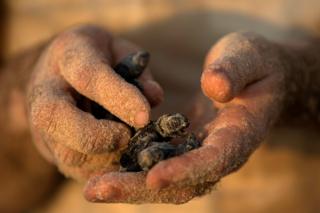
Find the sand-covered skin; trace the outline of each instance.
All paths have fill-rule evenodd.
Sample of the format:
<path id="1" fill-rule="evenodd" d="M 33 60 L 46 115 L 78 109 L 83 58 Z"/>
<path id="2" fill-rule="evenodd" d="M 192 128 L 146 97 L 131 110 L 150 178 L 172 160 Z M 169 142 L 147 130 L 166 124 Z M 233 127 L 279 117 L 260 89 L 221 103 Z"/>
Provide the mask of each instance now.
<path id="1" fill-rule="evenodd" d="M 236 33 L 228 35 L 215 45 L 208 55 L 202 78 L 202 89 L 220 111 L 210 124 L 201 128 L 204 146 L 187 154 L 164 161 L 157 165 L 147 174 L 114 173 L 118 168 L 119 151 L 125 147 L 130 134 L 125 125 L 111 121 L 96 120 L 93 116 L 78 109 L 75 104 L 79 93 L 92 99 L 104 106 L 129 124 L 138 127 L 148 120 L 150 112 L 150 105 L 162 101 L 162 90 L 151 78 L 150 73 L 146 72 L 140 79 L 145 88 L 149 88 L 144 94 L 113 73 L 111 67 L 134 49 L 116 39 L 108 45 L 99 42 L 99 38 L 109 38 L 109 34 L 98 28 L 85 26 L 67 31 L 59 36 L 48 46 L 38 61 L 28 85 L 27 103 L 31 127 L 35 142 L 40 151 L 47 159 L 56 164 L 65 175 L 80 180 L 87 179 L 91 176 L 84 192 L 87 200 L 99 202 L 127 202 L 134 203 L 157 202 L 184 203 L 211 190 L 214 184 L 222 177 L 240 168 L 259 144 L 270 128 L 281 116 L 284 110 L 288 116 L 289 109 L 297 109 L 313 118 L 318 118 L 319 112 L 319 71 L 319 44 L 313 40 L 310 45 L 286 45 L 270 42 L 258 35 L 250 33 Z M 126 91 L 128 96 L 116 91 L 116 87 L 105 83 L 115 82 L 122 91 Z M 211 111 L 200 110 L 204 117 L 213 115 Z M 126 46 L 126 50 L 121 50 L 120 45 Z M 102 51 L 110 48 L 110 54 Z M 89 78 L 96 73 L 98 77 Z"/>
<path id="2" fill-rule="evenodd" d="M 251 153 L 258 145 L 272 124 L 278 117 L 279 112 L 282 108 L 285 92 L 284 83 L 286 72 L 277 52 L 277 47 L 273 44 L 261 37 L 251 33 L 235 33 L 227 36 L 219 41 L 209 53 L 204 67 L 204 71 L 202 77 L 202 88 L 205 94 L 216 103 L 216 106 L 220 109 L 216 117 L 210 125 L 202 148 L 175 159 L 171 159 L 166 162 L 160 163 L 149 173 L 147 181 L 150 186 L 157 188 L 162 187 L 172 182 L 186 182 L 186 184 L 194 184 L 198 182 L 213 181 L 217 181 L 223 176 L 239 168 L 247 159 Z M 189 162 L 195 162 L 191 167 Z"/>
<path id="3" fill-rule="evenodd" d="M 282 110 L 288 106 L 286 96 L 290 93 L 286 82 L 291 80 L 296 71 L 291 69 L 289 65 L 295 61 L 287 55 L 284 48 L 277 44 L 271 42 L 256 34 L 244 32 L 245 33 L 235 33 L 228 35 L 221 40 L 212 48 L 207 57 L 201 81 L 203 91 L 214 103 L 219 110 L 218 114 L 208 128 L 208 135 L 202 148 L 175 159 L 160 163 L 151 170 L 147 178 L 148 186 L 155 188 L 161 188 L 171 183 L 190 184 L 208 181 L 217 181 L 222 177 L 238 169 L 248 158 L 257 147 L 273 124 L 277 121 Z M 308 70 L 304 70 L 305 75 L 309 75 Z M 191 166 L 189 162 L 195 162 Z M 295 84 L 300 84 L 297 80 Z"/>
<path id="4" fill-rule="evenodd" d="M 145 172 L 138 172 L 136 173 L 109 173 L 102 176 L 98 176 L 91 178 L 86 187 L 84 192 L 86 199 L 92 202 L 124 203 L 132 203 L 136 204 L 143 203 L 167 203 L 182 204 L 192 199 L 192 198 L 201 196 L 211 191 L 215 183 L 209 183 L 209 182 L 197 184 L 196 186 L 188 185 L 190 186 L 174 186 L 159 190 L 154 190 L 147 188 L 145 180 L 146 174 Z"/>
<path id="5" fill-rule="evenodd" d="M 166 199 L 173 203 L 180 203 L 179 195 L 183 201 L 186 194 L 172 193 L 175 199 L 171 200 L 170 194 L 166 194 L 167 198 L 161 198 L 161 190 L 184 189 L 194 188 L 188 192 L 187 200 L 199 195 L 195 192 L 199 184 L 207 183 L 208 190 L 224 176 L 238 169 L 246 162 L 250 155 L 259 145 L 274 123 L 278 121 L 281 115 L 287 114 L 289 108 L 299 106 L 308 106 L 308 102 L 301 102 L 300 94 L 320 94 L 316 87 L 307 85 L 319 85 L 319 61 L 310 59 L 315 58 L 319 60 L 319 46 L 313 47 L 309 45 L 298 48 L 271 42 L 256 34 L 247 32 L 229 34 L 219 41 L 209 52 L 205 64 L 201 81 L 204 94 L 212 100 L 218 112 L 212 122 L 205 126 L 204 145 L 200 148 L 192 151 L 181 156 L 172 158 L 159 163 L 150 170 L 145 178 L 134 174 L 126 173 L 118 175 L 107 175 L 89 180 L 85 192 L 86 198 L 91 201 L 120 202 L 133 202 L 137 203 L 150 202 L 166 202 Z M 139 195 L 139 200 L 120 197 L 129 192 L 133 199 Z M 147 185 L 141 185 L 144 181 L 138 182 L 141 178 L 145 179 Z M 122 184 L 131 179 L 130 184 Z M 313 111 L 319 113 L 319 108 Z M 319 104 L 319 97 L 315 105 Z M 300 110 L 309 111 L 302 108 Z"/>
<path id="6" fill-rule="evenodd" d="M 36 144 L 47 158 L 56 164 L 61 172 L 67 176 L 80 180 L 85 180 L 94 174 L 118 170 L 119 153 L 127 146 L 131 133 L 129 127 L 141 127 L 149 122 L 150 112 L 150 105 L 157 105 L 162 99 L 163 92 L 160 86 L 153 79 L 148 69 L 139 80 L 145 88 L 143 95 L 135 86 L 128 83 L 113 71 L 112 67 L 127 55 L 140 48 L 119 39 L 113 39 L 109 33 L 100 28 L 91 26 L 80 26 L 68 30 L 55 37 L 43 52 L 35 66 L 28 88 L 28 98 L 29 116 Z M 79 99 L 79 95 L 98 103 L 123 121 L 124 123 L 104 119 L 98 120 L 91 114 L 81 110 L 78 106 L 83 100 Z"/>

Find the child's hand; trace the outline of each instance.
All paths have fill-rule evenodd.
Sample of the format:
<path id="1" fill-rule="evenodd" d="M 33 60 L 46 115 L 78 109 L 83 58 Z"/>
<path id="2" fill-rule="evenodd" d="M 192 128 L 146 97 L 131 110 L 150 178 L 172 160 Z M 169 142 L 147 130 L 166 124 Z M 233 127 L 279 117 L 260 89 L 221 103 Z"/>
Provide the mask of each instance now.
<path id="1" fill-rule="evenodd" d="M 251 33 L 234 33 L 226 36 L 213 47 L 207 56 L 201 81 L 203 91 L 213 102 L 219 111 L 215 119 L 207 126 L 202 128 L 207 129 L 202 146 L 183 155 L 160 162 L 153 167 L 147 174 L 141 173 L 111 173 L 92 178 L 86 188 L 85 195 L 88 200 L 100 202 L 129 202 L 133 203 L 154 202 L 181 203 L 188 201 L 194 197 L 202 195 L 209 191 L 220 178 L 240 168 L 246 161 L 250 155 L 258 146 L 272 125 L 277 119 L 279 114 L 285 103 L 288 92 L 286 85 L 291 74 L 286 66 L 287 62 L 280 47 L 258 35 Z"/>
<path id="2" fill-rule="evenodd" d="M 128 83 L 113 71 L 112 67 L 128 54 L 136 51 L 139 49 L 128 42 L 113 37 L 101 28 L 90 26 L 81 26 L 69 30 L 58 35 L 42 54 L 33 72 L 28 88 L 28 111 L 35 142 L 42 154 L 57 165 L 60 170 L 66 175 L 78 179 L 86 179 L 94 174 L 117 170 L 118 166 L 114 162 L 118 161 L 119 155 L 118 151 L 126 147 L 131 134 L 128 126 L 123 123 L 104 119 L 97 119 L 91 114 L 82 110 L 87 107 L 91 100 L 99 104 L 130 126 L 137 127 L 142 127 L 149 122 L 150 107 L 161 103 L 163 93 L 161 88 L 152 78 L 148 68 L 138 80 L 143 88 L 143 94 L 134 86 Z"/>

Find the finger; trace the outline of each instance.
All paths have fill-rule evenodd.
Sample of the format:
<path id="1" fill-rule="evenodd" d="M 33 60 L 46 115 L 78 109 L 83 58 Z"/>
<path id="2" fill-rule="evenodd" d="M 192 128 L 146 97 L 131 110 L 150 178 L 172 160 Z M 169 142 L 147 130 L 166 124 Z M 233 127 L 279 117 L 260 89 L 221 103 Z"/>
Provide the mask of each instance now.
<path id="1" fill-rule="evenodd" d="M 64 174 L 66 177 L 70 177 L 76 180 L 81 181 L 87 180 L 89 178 L 93 175 L 102 174 L 109 172 L 117 171 L 119 169 L 118 160 L 119 153 L 113 153 L 94 155 L 86 155 L 75 150 L 69 148 L 60 143 L 56 143 L 52 142 L 54 143 L 50 143 L 51 149 L 54 154 L 55 162 L 60 172 Z"/>
<path id="2" fill-rule="evenodd" d="M 94 155 L 84 154 L 70 148 L 66 146 L 61 143 L 53 141 L 48 135 L 44 135 L 46 143 L 50 150 L 53 155 L 53 161 L 58 168 L 60 172 L 66 176 L 74 179 L 80 181 L 86 180 L 93 175 L 104 174 L 104 173 L 118 171 L 119 169 L 119 157 L 120 153 L 116 152 L 101 154 Z"/>
<path id="3" fill-rule="evenodd" d="M 200 182 L 215 181 L 237 169 L 247 160 L 249 156 L 257 147 L 274 121 L 277 119 L 277 115 L 281 109 L 281 103 L 283 99 L 283 94 L 281 95 L 281 89 L 276 84 L 278 77 L 271 76 L 271 77 L 250 86 L 241 97 L 237 98 L 220 111 L 215 119 L 209 128 L 209 134 L 203 143 L 203 146 L 184 155 L 163 161 L 154 166 L 149 172 L 147 178 L 147 184 L 149 188 L 162 188 L 172 184 L 195 184 Z"/>
<path id="4" fill-rule="evenodd" d="M 35 130 L 32 126 L 33 130 L 33 138 L 36 145 L 39 150 L 45 158 L 56 165 L 61 173 L 68 177 L 72 177 L 72 178 L 80 181 L 86 179 L 84 172 L 80 169 L 83 164 L 87 159 L 87 155 L 81 153 L 71 149 L 67 147 L 60 143 L 53 142 L 52 138 L 48 137 L 48 135 L 44 134 L 40 134 L 40 132 Z"/>
<path id="5" fill-rule="evenodd" d="M 61 143 L 59 143 L 51 141 L 51 142 L 48 143 L 48 145 L 52 151 L 54 156 L 55 162 L 57 165 L 62 164 L 64 164 L 69 167 L 80 167 L 86 161 L 87 155 L 79 152 L 70 148 L 66 146 Z"/>
<path id="6" fill-rule="evenodd" d="M 144 126 L 149 122 L 150 110 L 150 106 L 145 98 L 136 87 L 128 83 L 118 75 L 114 71 L 109 65 L 110 63 L 110 56 L 105 52 L 111 52 L 110 48 L 106 49 L 110 46 L 110 38 L 105 38 L 106 42 L 102 43 L 100 38 L 98 43 L 94 35 L 79 35 L 75 33 L 69 33 L 62 37 L 56 46 L 61 48 L 58 59 L 58 63 L 61 74 L 77 91 L 92 100 L 98 103 L 108 110 L 113 114 L 131 126 L 140 127 Z"/>
<path id="7" fill-rule="evenodd" d="M 124 124 L 108 120 L 96 120 L 91 114 L 81 111 L 75 106 L 75 102 L 68 91 L 60 85 L 62 83 L 58 81 L 48 81 L 37 87 L 32 92 L 34 97 L 31 106 L 31 121 L 34 126 L 44 134 L 48 135 L 55 141 L 63 143 L 66 146 L 79 152 L 87 154 L 94 153 L 100 153 L 109 152 L 124 148 L 129 140 L 130 136 L 130 131 Z"/>
<path id="8" fill-rule="evenodd" d="M 154 80 L 150 73 L 149 69 L 147 68 L 143 74 L 139 77 L 139 81 L 143 89 L 143 94 L 145 95 L 149 102 L 152 107 L 158 106 L 159 104 L 163 102 L 164 98 L 164 93 L 162 88 L 159 83 Z"/>
<path id="9" fill-rule="evenodd" d="M 184 203 L 190 200 L 195 197 L 197 197 L 209 192 L 212 189 L 213 183 L 204 183 L 196 186 L 178 187 L 173 187 L 158 191 L 159 190 L 153 190 L 147 189 L 145 182 L 145 173 L 141 172 L 137 173 L 118 173 L 114 172 L 101 176 L 97 176 L 90 179 L 87 184 L 84 191 L 84 195 L 87 200 L 93 202 L 120 203 L 172 203 L 179 204 Z"/>
<path id="10" fill-rule="evenodd" d="M 152 76 L 149 68 L 147 67 L 140 77 L 138 79 L 143 89 L 143 94 L 145 95 L 149 102 L 151 106 L 156 106 L 160 104 L 163 100 L 163 90 L 159 84 L 155 81 L 154 80 Z M 133 53 L 138 51 L 142 49 L 127 40 L 117 38 L 113 40 L 113 48 L 115 64 L 119 63 L 119 62 L 129 54 Z"/>
<path id="11" fill-rule="evenodd" d="M 253 33 L 232 33 L 220 40 L 208 53 L 201 79 L 201 83 L 202 89 L 207 96 L 212 99 L 221 102 L 227 102 L 239 94 L 246 86 L 264 78 L 276 71 L 278 61 L 274 60 L 275 56 L 271 53 L 274 48 L 272 44 L 263 38 Z"/>
<path id="12" fill-rule="evenodd" d="M 228 125 L 227 123 L 221 124 L 214 126 L 215 130 L 206 138 L 202 147 L 185 154 L 159 163 L 149 171 L 147 178 L 147 184 L 149 188 L 156 189 L 164 188 L 177 183 L 184 185 L 195 184 L 203 182 L 211 182 L 218 181 L 220 178 L 229 173 L 240 165 L 245 162 L 250 151 L 253 151 L 248 147 L 255 147 L 250 143 L 257 143 L 248 132 L 232 123 Z M 230 118 L 224 122 L 230 122 L 234 119 L 244 115 L 244 113 L 239 114 L 239 110 L 235 109 L 229 109 L 224 112 L 219 114 L 217 119 L 227 116 Z M 242 118 L 241 121 L 245 125 L 246 120 Z M 250 126 L 246 125 L 248 129 L 252 130 Z M 249 145 L 244 143 L 250 141 Z"/>

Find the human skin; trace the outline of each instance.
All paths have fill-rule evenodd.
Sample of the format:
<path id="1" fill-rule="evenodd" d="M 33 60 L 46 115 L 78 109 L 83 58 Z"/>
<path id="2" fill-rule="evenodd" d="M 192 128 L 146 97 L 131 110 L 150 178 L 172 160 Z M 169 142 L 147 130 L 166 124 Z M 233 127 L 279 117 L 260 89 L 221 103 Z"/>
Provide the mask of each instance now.
<path id="1" fill-rule="evenodd" d="M 88 200 L 96 202 L 120 202 L 139 203 L 166 202 L 179 204 L 206 193 L 223 177 L 240 168 L 247 160 L 252 152 L 257 148 L 273 125 L 279 120 L 283 122 L 295 120 L 300 122 L 304 119 L 318 124 L 320 120 L 320 49 L 319 40 L 306 39 L 284 44 L 272 42 L 257 34 L 248 32 L 240 32 L 227 35 L 215 44 L 208 54 L 205 61 L 201 81 L 202 92 L 213 102 L 213 107 L 201 111 L 205 112 L 193 121 L 208 119 L 214 109 L 218 109 L 218 113 L 208 124 L 203 126 L 200 137 L 203 137 L 203 144 L 200 148 L 180 156 L 163 161 L 154 166 L 148 173 L 110 173 L 94 177 L 90 179 L 85 189 L 85 195 Z"/>
<path id="2" fill-rule="evenodd" d="M 148 69 L 140 79 L 144 89 L 144 94 L 115 74 L 111 68 L 126 55 L 139 49 L 133 45 L 115 38 L 101 28 L 89 26 L 83 26 L 68 30 L 58 35 L 41 50 L 41 55 L 25 74 L 24 82 L 27 93 L 21 95 L 25 101 L 32 134 L 36 145 L 44 157 L 53 163 L 67 176 L 80 180 L 88 180 L 84 193 L 87 200 L 95 202 L 156 203 L 184 203 L 195 197 L 200 196 L 210 191 L 216 182 L 226 175 L 240 168 L 259 144 L 275 122 L 294 105 L 301 105 L 301 112 L 307 113 L 314 117 L 319 114 L 319 99 L 314 99 L 319 93 L 317 87 L 319 80 L 319 46 L 315 40 L 305 45 L 287 45 L 271 42 L 258 35 L 251 33 L 234 33 L 226 36 L 211 49 L 207 56 L 201 81 L 204 94 L 212 100 L 214 107 L 205 110 L 203 114 L 196 119 L 208 120 L 214 109 L 218 108 L 219 112 L 212 121 L 202 127 L 203 146 L 184 155 L 161 162 L 148 172 L 130 173 L 119 173 L 116 162 L 120 151 L 125 148 L 130 136 L 129 126 L 142 127 L 148 122 L 150 114 L 150 105 L 156 105 L 162 101 L 162 91 L 158 84 L 153 81 Z M 128 125 L 113 121 L 95 119 L 90 113 L 84 112 L 77 107 L 86 103 L 86 98 L 92 99 L 117 116 Z M 313 97 L 311 109 L 307 105 Z M 26 74 L 33 72 L 31 77 Z"/>
<path id="3" fill-rule="evenodd" d="M 129 42 L 112 37 L 109 33 L 99 27 L 91 26 L 80 26 L 68 30 L 55 37 L 42 53 L 35 66 L 28 84 L 27 93 L 27 101 L 30 123 L 35 142 L 44 156 L 49 160 L 57 165 L 62 173 L 78 180 L 85 180 L 94 174 L 118 170 L 118 160 L 120 151 L 124 149 L 129 140 L 131 133 L 129 126 L 137 128 L 144 126 L 149 122 L 150 110 L 150 105 L 157 105 L 162 99 L 162 89 L 152 78 L 148 69 L 142 74 L 139 80 L 144 89 L 143 94 L 134 86 L 128 83 L 113 71 L 112 67 L 128 54 L 140 49 Z M 89 99 L 99 104 L 123 121 L 121 122 L 104 119 L 97 119 L 91 114 L 82 110 L 90 103 Z"/>

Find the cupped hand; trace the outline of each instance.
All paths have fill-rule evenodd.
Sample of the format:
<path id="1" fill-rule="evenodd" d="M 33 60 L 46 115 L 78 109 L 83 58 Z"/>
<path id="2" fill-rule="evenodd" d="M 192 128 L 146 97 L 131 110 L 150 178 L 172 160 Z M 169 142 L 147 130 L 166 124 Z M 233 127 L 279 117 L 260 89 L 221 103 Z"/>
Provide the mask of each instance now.
<path id="1" fill-rule="evenodd" d="M 180 156 L 163 161 L 154 166 L 147 174 L 143 172 L 137 173 L 111 173 L 100 176 L 93 177 L 86 186 L 85 195 L 88 200 L 99 202 L 122 202 L 141 203 L 148 202 L 183 203 L 193 198 L 204 194 L 212 189 L 216 182 L 226 175 L 238 169 L 245 163 L 252 152 L 257 148 L 272 125 L 277 119 L 285 103 L 287 94 L 287 84 L 290 78 L 289 70 L 286 63 L 286 59 L 280 46 L 267 40 L 256 34 L 247 32 L 229 34 L 220 40 L 209 52 L 206 59 L 201 80 L 202 89 L 205 95 L 212 100 L 214 107 L 219 109 L 216 117 L 207 125 L 203 127 L 205 133 L 202 147 Z"/>
<path id="2" fill-rule="evenodd" d="M 118 170 L 119 152 L 125 148 L 131 134 L 129 126 L 139 128 L 149 123 L 150 107 L 160 103 L 163 95 L 162 88 L 153 80 L 148 68 L 138 79 L 144 91 L 140 92 L 138 88 L 128 83 L 117 74 L 112 68 L 127 55 L 138 50 L 136 46 L 124 40 L 114 38 L 106 31 L 98 27 L 85 25 L 73 28 L 61 33 L 49 44 L 40 57 L 34 69 L 28 87 L 28 111 L 34 140 L 41 153 L 49 160 L 57 165 L 60 171 L 66 175 L 81 180 L 86 179 L 93 175 Z M 93 115 L 92 108 L 98 108 L 102 110 L 106 109 L 121 120 L 103 119 Z"/>

